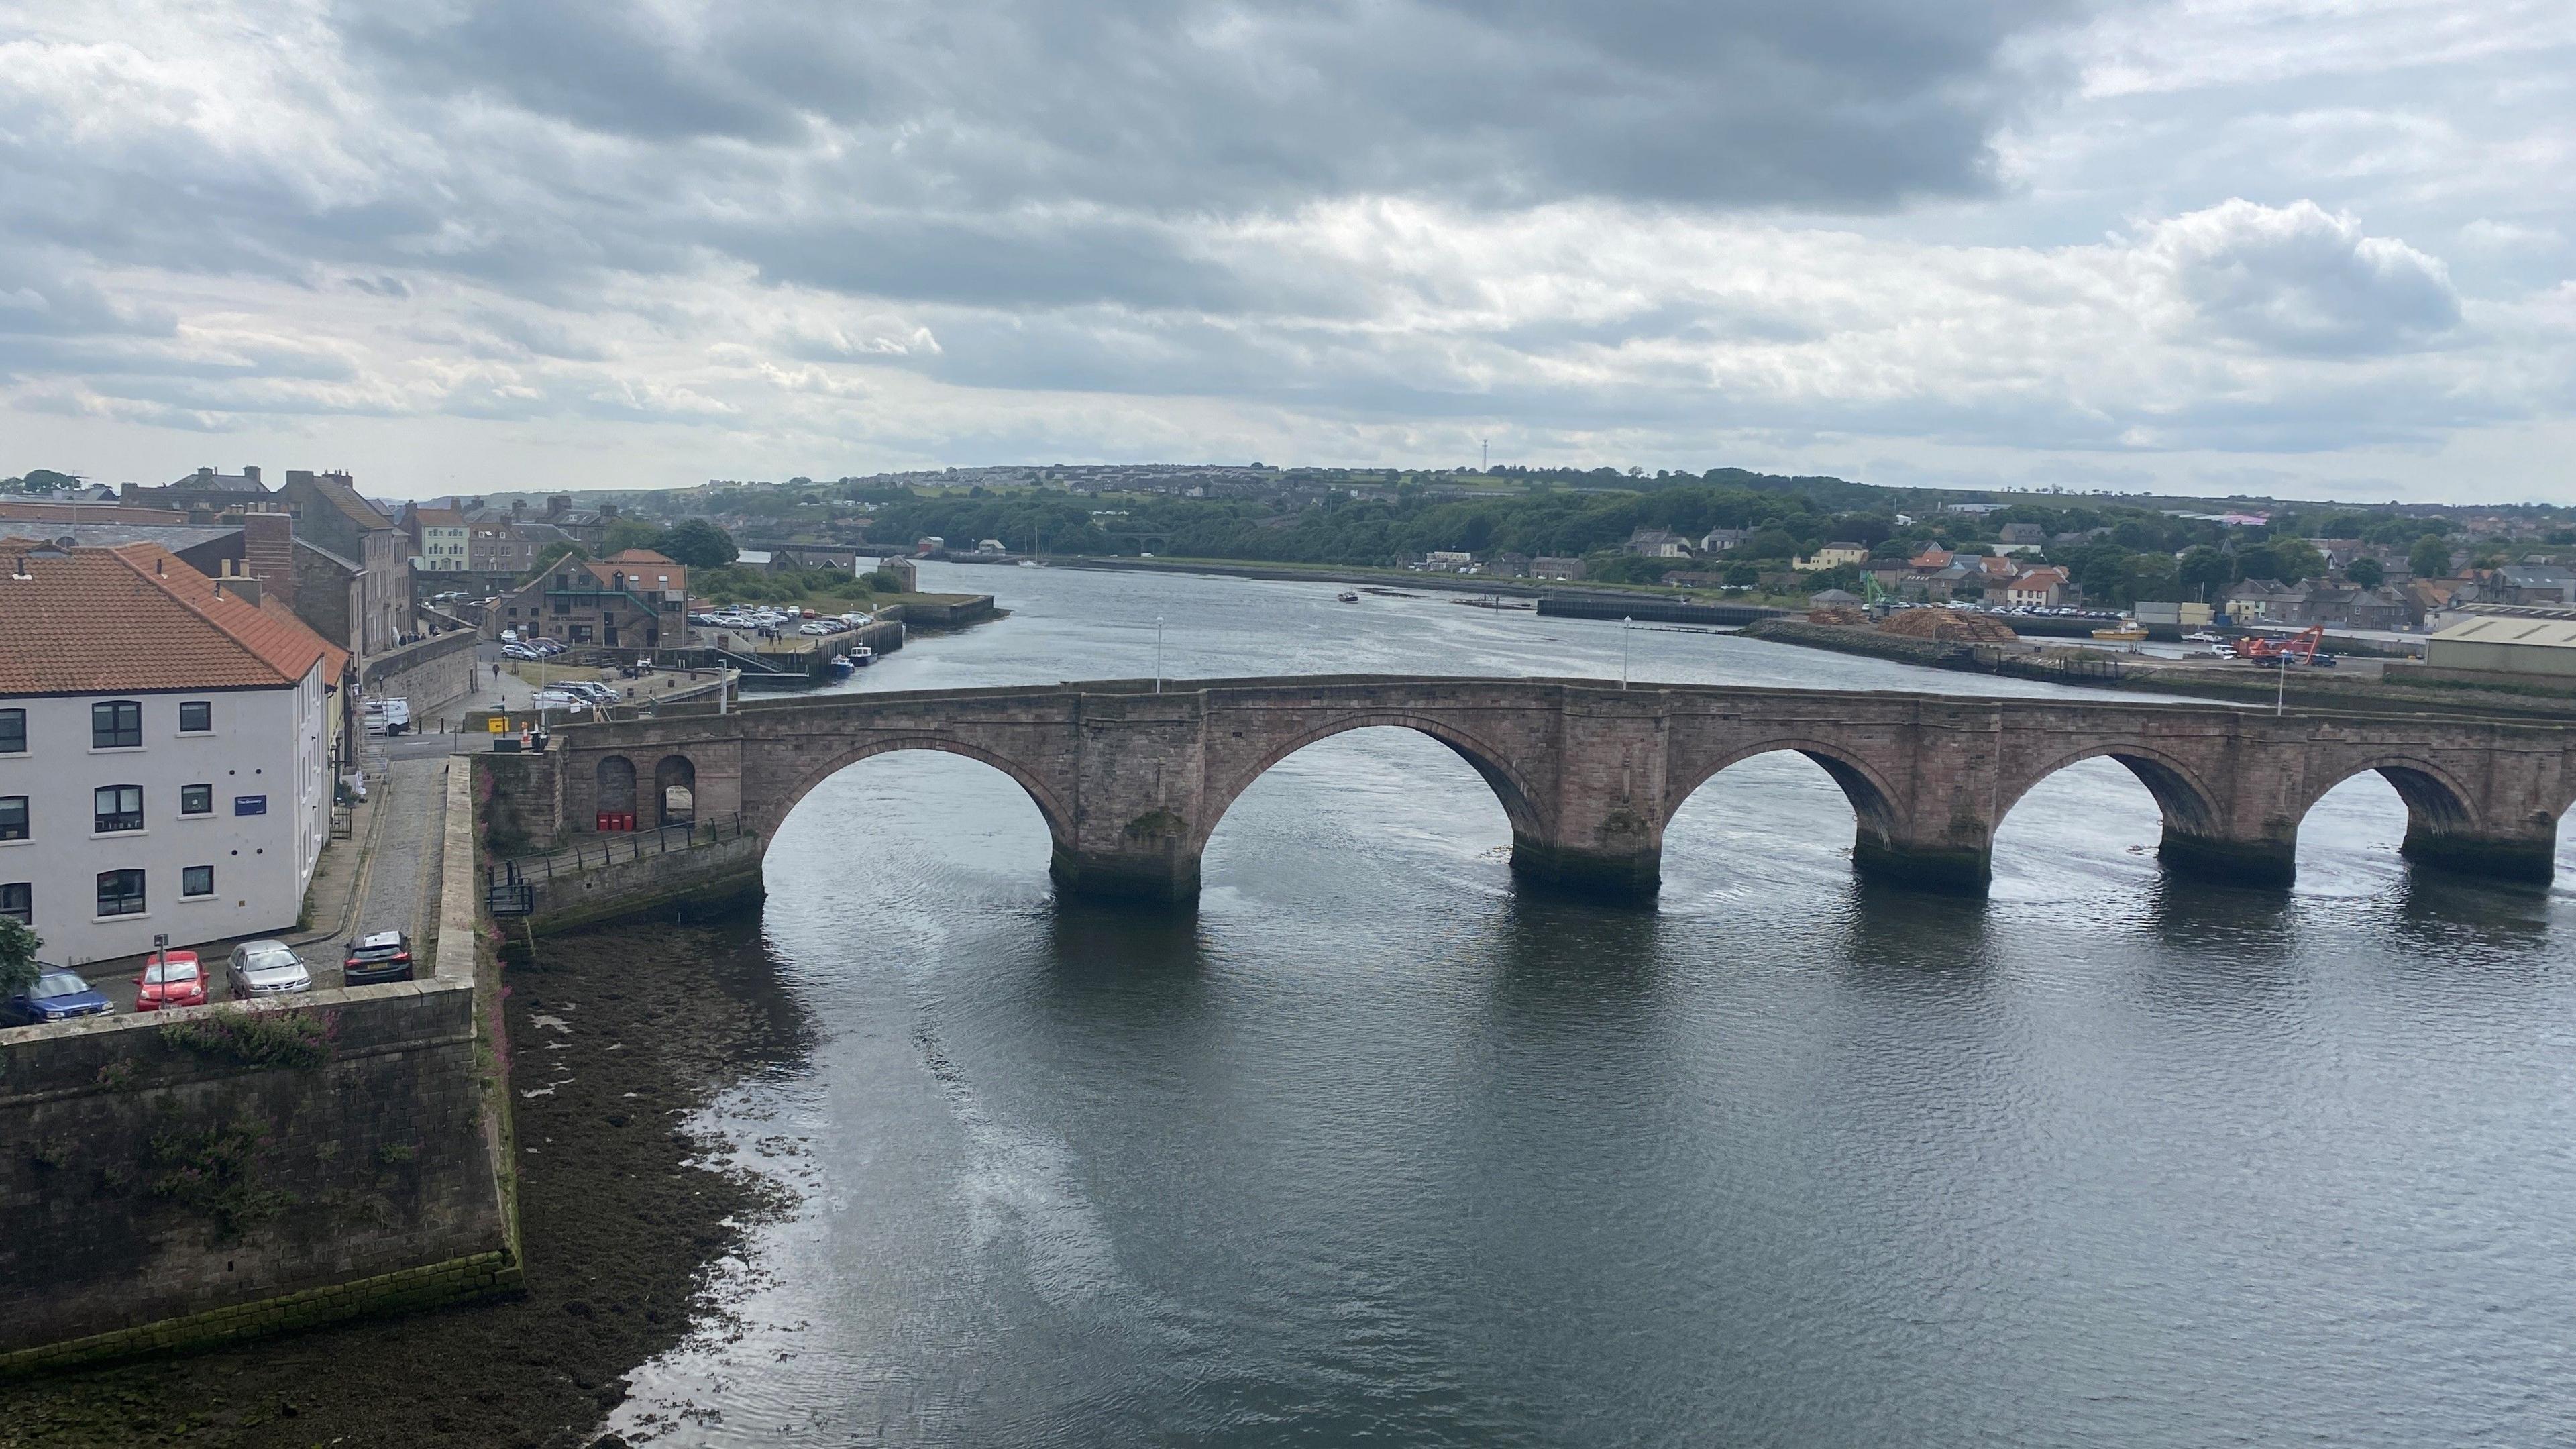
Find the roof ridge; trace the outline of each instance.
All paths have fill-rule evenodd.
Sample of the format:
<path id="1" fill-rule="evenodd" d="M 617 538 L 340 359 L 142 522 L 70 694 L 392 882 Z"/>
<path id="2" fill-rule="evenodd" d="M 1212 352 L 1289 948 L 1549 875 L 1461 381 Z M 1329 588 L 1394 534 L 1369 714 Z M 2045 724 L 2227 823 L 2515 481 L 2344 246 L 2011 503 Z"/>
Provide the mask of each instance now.
<path id="1" fill-rule="evenodd" d="M 127 549 L 148 549 L 185 567 L 185 561 L 154 544 L 137 543 L 109 547 L 106 551 L 131 571 L 207 624 L 233 649 L 284 679 L 284 671 L 237 636 L 233 630 L 181 590 L 164 573 L 144 570 L 139 560 L 126 554 Z"/>

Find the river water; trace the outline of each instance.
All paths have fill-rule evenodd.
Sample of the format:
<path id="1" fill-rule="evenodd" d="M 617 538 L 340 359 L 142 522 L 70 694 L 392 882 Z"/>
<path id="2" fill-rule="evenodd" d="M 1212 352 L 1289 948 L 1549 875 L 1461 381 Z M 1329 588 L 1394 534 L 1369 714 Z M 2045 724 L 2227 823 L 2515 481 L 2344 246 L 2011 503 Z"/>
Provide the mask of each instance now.
<path id="1" fill-rule="evenodd" d="M 1037 809 L 998 771 L 944 754 L 878 756 L 816 789 L 778 832 L 756 943 L 818 1030 L 810 1061 L 728 1097 L 713 1122 L 805 1198 L 719 1275 L 734 1321 L 645 1370 L 613 1426 L 660 1443 L 725 1445 L 1550 1444 L 2536 1445 L 2576 1440 L 2575 889 L 2491 888 L 2410 874 L 2396 855 L 2403 807 L 2375 775 L 2339 787 L 2307 820 L 2291 892 L 2165 881 L 2150 797 L 2110 760 L 2077 765 L 2034 790 L 2000 830 L 1992 898 L 1972 902 L 1863 886 L 1849 872 L 1850 810 L 1823 772 L 1794 754 L 1759 757 L 1712 780 L 1672 823 L 1658 905 L 1611 909 L 1514 895 L 1504 813 L 1463 761 L 1409 732 L 1367 729 L 1294 755 L 1242 797 L 1211 840 L 1199 910 L 1177 917 L 1055 902 Z M 955 566 L 924 569 L 926 586 L 996 591 L 1014 617 L 903 650 L 849 688 L 947 687 L 1149 674 L 1158 618 L 1172 676 L 1354 671 L 1618 675 L 1621 626 L 1481 612 L 1436 597 L 1334 604 L 1330 585 Z M 2047 687 L 1943 674 L 1694 631 L 1627 630 L 1635 678 L 2029 694 Z"/>

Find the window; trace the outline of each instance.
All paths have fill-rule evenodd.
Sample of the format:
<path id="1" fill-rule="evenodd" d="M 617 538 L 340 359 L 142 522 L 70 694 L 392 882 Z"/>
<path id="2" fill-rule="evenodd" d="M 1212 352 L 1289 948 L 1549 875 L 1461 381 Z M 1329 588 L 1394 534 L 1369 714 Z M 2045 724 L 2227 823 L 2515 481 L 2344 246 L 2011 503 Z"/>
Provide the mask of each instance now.
<path id="1" fill-rule="evenodd" d="M 32 884 L 23 882 L 0 884 L 0 917 L 12 918 L 23 925 L 32 925 Z"/>
<path id="2" fill-rule="evenodd" d="M 92 709 L 93 748 L 134 748 L 142 745 L 141 707 L 137 701 L 110 701 L 93 704 Z"/>
<path id="3" fill-rule="evenodd" d="M 142 788 L 136 785 L 112 785 L 94 790 L 94 830 L 98 833 L 141 831 L 144 827 Z"/>
<path id="4" fill-rule="evenodd" d="M 182 787 L 179 810 L 182 815 L 206 815 L 212 813 L 212 803 L 211 784 L 191 784 Z"/>
<path id="5" fill-rule="evenodd" d="M 29 838 L 30 829 L 29 824 L 28 798 L 24 796 L 0 796 L 0 840 L 23 840 Z"/>
<path id="6" fill-rule="evenodd" d="M 214 869 L 211 865 L 185 866 L 182 871 L 182 897 L 203 897 L 214 895 Z"/>
<path id="7" fill-rule="evenodd" d="M 0 753 L 22 753 L 26 751 L 26 712 L 22 709 L 0 709 Z"/>
<path id="8" fill-rule="evenodd" d="M 182 733 L 211 731 L 211 703 L 207 701 L 188 701 L 179 704 L 179 729 Z"/>
<path id="9" fill-rule="evenodd" d="M 97 876 L 97 914 L 102 917 L 141 914 L 146 910 L 145 887 L 145 872 L 140 869 L 104 871 Z"/>

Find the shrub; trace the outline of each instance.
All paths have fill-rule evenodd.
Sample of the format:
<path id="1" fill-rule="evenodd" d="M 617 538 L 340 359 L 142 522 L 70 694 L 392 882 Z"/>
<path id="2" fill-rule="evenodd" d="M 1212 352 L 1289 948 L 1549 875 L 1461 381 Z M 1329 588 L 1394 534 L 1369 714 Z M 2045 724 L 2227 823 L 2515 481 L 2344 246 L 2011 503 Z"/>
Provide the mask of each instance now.
<path id="1" fill-rule="evenodd" d="M 309 1068 L 327 1063 L 333 1055 L 339 1026 L 338 1011 L 247 1010 L 239 1008 L 218 1008 L 196 1016 L 165 1021 L 160 1030 L 165 1041 L 201 1056 L 222 1058 L 259 1068 Z"/>

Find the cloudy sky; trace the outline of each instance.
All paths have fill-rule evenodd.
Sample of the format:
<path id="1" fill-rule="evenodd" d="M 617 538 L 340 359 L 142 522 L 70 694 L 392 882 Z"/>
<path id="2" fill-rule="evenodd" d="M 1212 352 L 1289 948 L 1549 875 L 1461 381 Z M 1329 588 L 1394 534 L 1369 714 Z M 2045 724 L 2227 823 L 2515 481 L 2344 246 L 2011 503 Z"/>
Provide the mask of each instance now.
<path id="1" fill-rule="evenodd" d="M 164 481 L 198 465 L 348 466 L 384 495 L 543 486 L 641 486 L 1004 461 L 1469 462 L 1487 437 L 1496 461 L 1828 471 L 1884 483 L 2124 486 L 2389 499 L 2576 500 L 2576 8 L 2565 0 L 1557 0 L 399 0 L 16 0 L 0 10 L 0 473 L 47 465 L 112 480 Z"/>

